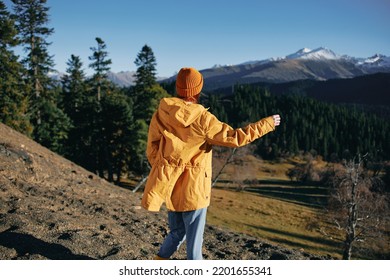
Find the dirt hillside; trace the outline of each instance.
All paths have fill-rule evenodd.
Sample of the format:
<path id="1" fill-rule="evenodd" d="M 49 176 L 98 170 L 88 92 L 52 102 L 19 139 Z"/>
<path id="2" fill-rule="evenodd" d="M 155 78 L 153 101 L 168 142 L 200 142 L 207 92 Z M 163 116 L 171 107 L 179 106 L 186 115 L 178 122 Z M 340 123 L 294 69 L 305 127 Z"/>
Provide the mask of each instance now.
<path id="1" fill-rule="evenodd" d="M 111 184 L 45 148 L 21 134 L 0 123 L 0 259 L 152 259 L 168 231 L 165 209 L 158 213 L 150 213 L 140 208 L 141 195 Z M 317 257 L 303 252 L 280 248 L 257 239 L 237 233 L 229 232 L 206 225 L 204 248 L 204 259 L 316 259 Z M 185 246 L 173 256 L 177 259 L 185 259 Z"/>

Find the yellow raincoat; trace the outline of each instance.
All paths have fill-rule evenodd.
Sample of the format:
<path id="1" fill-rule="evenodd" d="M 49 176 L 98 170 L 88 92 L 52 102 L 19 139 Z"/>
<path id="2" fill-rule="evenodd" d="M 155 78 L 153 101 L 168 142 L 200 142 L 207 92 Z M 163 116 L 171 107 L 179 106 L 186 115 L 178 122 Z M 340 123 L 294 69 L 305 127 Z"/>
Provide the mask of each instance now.
<path id="1" fill-rule="evenodd" d="M 187 102 L 181 99 L 173 97 L 162 99 L 158 109 L 153 116 L 149 128 L 147 151 L 147 157 L 152 167 L 146 184 L 142 200 L 142 207 L 150 211 L 158 211 L 164 201 L 169 211 L 189 211 L 203 208 L 210 205 L 212 169 L 212 145 L 232 147 L 239 147 L 247 144 L 275 129 L 274 121 L 272 117 L 265 118 L 255 123 L 250 124 L 244 128 L 234 129 L 226 123 L 221 122 L 201 105 Z"/>

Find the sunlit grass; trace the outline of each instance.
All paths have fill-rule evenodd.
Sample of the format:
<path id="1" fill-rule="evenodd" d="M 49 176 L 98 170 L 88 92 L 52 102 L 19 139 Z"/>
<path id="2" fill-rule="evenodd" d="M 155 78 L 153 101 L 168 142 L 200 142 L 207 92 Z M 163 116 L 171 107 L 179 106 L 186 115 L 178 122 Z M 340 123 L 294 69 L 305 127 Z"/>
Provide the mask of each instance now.
<path id="1" fill-rule="evenodd" d="M 298 163 L 302 163 L 302 159 L 291 159 L 278 162 L 265 161 L 249 155 L 244 155 L 239 160 L 227 166 L 212 190 L 212 201 L 209 208 L 208 223 L 217 226 L 263 239 L 267 242 L 310 253 L 340 259 L 343 246 L 344 232 L 337 229 L 335 224 L 328 222 L 324 205 L 326 204 L 327 190 L 325 186 L 304 184 L 290 181 L 285 172 Z M 364 244 L 355 244 L 363 249 L 357 254 L 353 255 L 353 258 L 367 258 L 364 248 L 369 248 L 373 251 L 386 252 L 390 250 L 390 244 L 380 245 L 387 242 L 374 240 Z M 316 167 L 322 168 L 327 164 L 319 160 Z M 251 184 L 242 183 L 243 180 L 254 180 Z"/>
<path id="2" fill-rule="evenodd" d="M 220 226 L 261 238 L 270 242 L 291 248 L 322 255 L 329 255 L 336 258 L 340 258 L 340 250 L 341 246 L 340 242 L 336 241 L 320 232 L 320 228 L 329 228 L 329 225 L 320 221 L 321 210 L 311 207 L 298 204 L 265 197 L 256 194 L 232 191 L 214 188 L 212 192 L 213 197 L 208 216 L 208 223 Z"/>

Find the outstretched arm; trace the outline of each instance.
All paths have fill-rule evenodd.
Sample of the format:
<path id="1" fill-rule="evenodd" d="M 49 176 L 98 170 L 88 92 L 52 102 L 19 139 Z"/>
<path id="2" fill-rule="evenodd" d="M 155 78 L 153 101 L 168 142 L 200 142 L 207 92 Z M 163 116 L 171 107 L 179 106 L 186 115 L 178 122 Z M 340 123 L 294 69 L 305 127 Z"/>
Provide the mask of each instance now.
<path id="1" fill-rule="evenodd" d="M 212 145 L 226 146 L 231 147 L 240 147 L 248 144 L 268 133 L 276 129 L 274 127 L 280 125 L 280 115 L 275 115 L 264 118 L 254 123 L 249 124 L 243 128 L 234 129 L 229 125 L 218 120 L 215 116 L 210 113 L 208 113 L 206 117 L 206 138 L 208 142 Z"/>

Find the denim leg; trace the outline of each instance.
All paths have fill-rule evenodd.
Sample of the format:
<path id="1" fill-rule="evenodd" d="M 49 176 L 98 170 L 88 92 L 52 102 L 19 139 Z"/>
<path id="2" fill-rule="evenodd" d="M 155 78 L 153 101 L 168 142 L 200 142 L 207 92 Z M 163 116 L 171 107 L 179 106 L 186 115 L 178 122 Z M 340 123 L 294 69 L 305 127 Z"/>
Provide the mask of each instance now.
<path id="1" fill-rule="evenodd" d="M 206 220 L 207 208 L 203 208 L 194 211 L 182 212 L 184 222 L 186 230 L 187 254 L 187 260 L 203 260 L 202 251 L 203 237 Z"/>
<path id="2" fill-rule="evenodd" d="M 165 239 L 159 251 L 158 256 L 165 258 L 170 258 L 173 254 L 180 246 L 184 242 L 185 238 L 185 227 L 182 216 L 182 212 L 176 212 L 168 211 L 168 220 L 170 231 L 168 235 Z"/>

